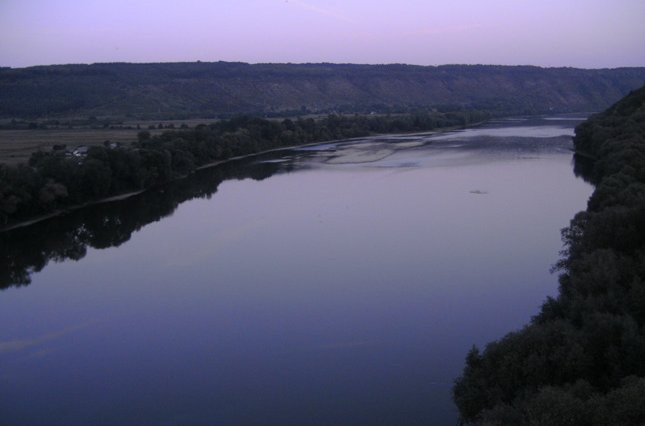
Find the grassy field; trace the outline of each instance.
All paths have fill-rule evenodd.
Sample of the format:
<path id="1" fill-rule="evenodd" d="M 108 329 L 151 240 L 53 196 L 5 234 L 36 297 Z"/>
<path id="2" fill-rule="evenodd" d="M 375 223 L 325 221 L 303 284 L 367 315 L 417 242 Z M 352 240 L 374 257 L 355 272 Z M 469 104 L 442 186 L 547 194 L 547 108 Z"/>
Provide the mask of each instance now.
<path id="1" fill-rule="evenodd" d="M 68 149 L 81 145 L 90 146 L 101 145 L 106 141 L 128 144 L 137 140 L 137 133 L 142 130 L 149 131 L 152 135 L 158 134 L 172 126 L 177 130 L 183 125 L 193 128 L 200 124 L 210 124 L 218 119 L 187 119 L 185 120 L 170 120 L 148 121 L 142 120 L 119 122 L 115 128 L 91 128 L 87 126 L 80 126 L 72 128 L 62 127 L 51 127 L 47 129 L 30 129 L 10 130 L 0 129 L 0 163 L 10 164 L 14 165 L 27 162 L 32 153 L 38 151 L 51 151 L 54 145 L 66 145 Z M 0 124 L 8 124 L 10 120 L 0 120 Z M 157 128 L 160 123 L 164 129 Z"/>
<path id="2" fill-rule="evenodd" d="M 69 148 L 81 145 L 91 146 L 96 145 L 102 145 L 106 140 L 128 144 L 136 140 L 138 130 L 132 129 L 119 129 L 115 130 L 109 129 L 52 129 L 50 130 L 0 130 L 0 163 L 13 164 L 26 163 L 32 153 L 40 150 L 45 151 L 51 151 L 53 145 L 59 145 L 64 144 Z"/>

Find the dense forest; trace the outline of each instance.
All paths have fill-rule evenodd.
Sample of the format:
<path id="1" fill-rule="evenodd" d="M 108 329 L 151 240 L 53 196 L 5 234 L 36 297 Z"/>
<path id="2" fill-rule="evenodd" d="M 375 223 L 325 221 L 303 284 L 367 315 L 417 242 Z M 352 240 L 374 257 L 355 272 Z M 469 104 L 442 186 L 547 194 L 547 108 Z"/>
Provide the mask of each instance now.
<path id="1" fill-rule="evenodd" d="M 482 353 L 474 347 L 467 357 L 465 370 L 454 386 L 454 398 L 464 422 L 480 424 L 585 425 L 645 425 L 645 86 L 577 127 L 574 141 L 576 153 L 576 170 L 596 186 L 586 210 L 577 214 L 562 232 L 565 248 L 556 267 L 561 273 L 559 295 L 555 298 L 548 298 L 541 310 L 526 327 L 488 345 Z"/>
<path id="2" fill-rule="evenodd" d="M 279 121 L 243 116 L 186 129 L 170 130 L 154 136 L 145 130 L 138 133 L 138 140 L 130 146 L 109 147 L 91 146 L 83 156 L 70 156 L 62 151 L 39 151 L 32 154 L 28 165 L 11 166 L 0 164 L 0 226 L 17 222 L 72 206 L 127 192 L 153 187 L 194 172 L 198 167 L 232 158 L 277 148 L 314 142 L 365 136 L 376 133 L 423 131 L 454 126 L 461 126 L 481 121 L 488 117 L 487 113 L 476 111 L 463 111 L 447 113 L 422 111 L 413 114 L 389 116 L 348 116 L 332 115 L 316 120 L 311 118 Z"/>
<path id="3" fill-rule="evenodd" d="M 447 65 L 443 66 L 325 64 L 257 64 L 213 62 L 143 64 L 111 63 L 84 65 L 64 65 L 21 68 L 0 68 L 0 119 L 52 119 L 62 117 L 81 117 L 155 119 L 172 119 L 226 117 L 239 113 L 267 116 L 294 116 L 308 113 L 407 112 L 418 108 L 479 109 L 507 115 L 599 111 L 645 83 L 645 68 L 629 68 L 588 70 L 569 68 L 545 68 L 526 66 Z"/>

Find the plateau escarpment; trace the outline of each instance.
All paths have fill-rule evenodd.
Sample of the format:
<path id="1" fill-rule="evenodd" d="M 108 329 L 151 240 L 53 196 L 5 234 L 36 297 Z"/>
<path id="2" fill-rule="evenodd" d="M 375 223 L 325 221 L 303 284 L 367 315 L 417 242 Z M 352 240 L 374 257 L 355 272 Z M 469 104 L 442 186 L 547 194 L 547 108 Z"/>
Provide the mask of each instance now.
<path id="1" fill-rule="evenodd" d="M 268 115 L 297 115 L 307 113 L 353 112 L 399 112 L 422 108 L 485 110 L 501 114 L 530 114 L 593 111 L 604 109 L 632 90 L 645 84 L 645 68 L 629 68 L 589 70 L 569 68 L 545 68 L 526 66 L 451 65 L 439 66 L 326 64 L 285 64 L 205 63 L 198 62 L 137 64 L 119 63 L 43 66 L 18 69 L 0 68 L 0 118 L 30 118 L 84 116 L 148 118 L 175 118 L 223 116 L 238 113 L 252 113 Z"/>

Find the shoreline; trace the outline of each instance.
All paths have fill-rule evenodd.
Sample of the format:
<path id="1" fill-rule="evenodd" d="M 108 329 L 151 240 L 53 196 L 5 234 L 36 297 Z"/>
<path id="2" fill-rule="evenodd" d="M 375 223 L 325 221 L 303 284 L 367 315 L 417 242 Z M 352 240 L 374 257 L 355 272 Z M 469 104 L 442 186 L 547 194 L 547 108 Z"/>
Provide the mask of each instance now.
<path id="1" fill-rule="evenodd" d="M 195 170 L 187 175 L 180 176 L 166 182 L 162 185 L 185 178 L 197 171 L 218 166 L 228 162 L 235 161 L 273 152 L 317 145 L 328 143 L 335 143 L 343 141 L 349 141 L 366 138 L 383 136 L 408 135 L 431 135 L 480 126 L 489 120 L 478 122 L 462 126 L 454 126 L 423 132 L 419 132 L 381 133 L 360 137 L 344 139 L 336 139 L 299 144 L 265 150 L 254 153 L 238 156 L 205 164 L 195 168 Z M 39 216 L 34 217 L 20 222 L 5 226 L 0 228 L 0 234 L 17 229 L 27 227 L 40 222 L 59 216 L 93 205 L 106 203 L 123 200 L 144 193 L 154 187 L 149 187 L 138 190 L 115 195 L 67 207 Z"/>

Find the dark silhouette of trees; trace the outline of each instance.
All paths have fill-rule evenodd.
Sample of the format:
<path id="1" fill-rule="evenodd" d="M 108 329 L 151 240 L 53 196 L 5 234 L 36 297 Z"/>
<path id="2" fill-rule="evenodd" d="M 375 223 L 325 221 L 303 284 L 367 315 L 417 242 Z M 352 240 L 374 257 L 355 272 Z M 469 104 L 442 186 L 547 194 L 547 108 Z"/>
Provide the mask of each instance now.
<path id="1" fill-rule="evenodd" d="M 576 167 L 577 172 L 596 185 L 586 211 L 578 213 L 562 232 L 564 247 L 561 259 L 556 266 L 561 272 L 558 298 L 547 298 L 540 312 L 526 327 L 486 346 L 482 353 L 475 348 L 468 354 L 463 374 L 454 385 L 454 397 L 463 421 L 485 424 L 614 425 L 639 425 L 645 423 L 645 266 L 645 86 L 600 114 L 594 116 L 577 127 L 574 141 L 577 161 L 585 161 L 584 166 Z"/>
<path id="2" fill-rule="evenodd" d="M 217 190 L 220 183 L 229 179 L 251 179 L 262 180 L 277 172 L 281 166 L 275 163 L 258 163 L 254 161 L 240 161 L 223 164 L 217 167 L 200 170 L 185 179 L 176 180 L 164 185 L 163 191 L 151 190 L 133 197 L 108 203 L 91 205 L 41 222 L 0 233 L 0 289 L 16 286 L 28 285 L 31 281 L 31 273 L 40 271 L 51 261 L 79 260 L 85 256 L 88 247 L 99 248 L 116 247 L 129 240 L 133 233 L 150 223 L 172 214 L 178 205 L 190 199 L 211 197 Z M 53 193 L 61 189 L 48 187 Z"/>
<path id="3" fill-rule="evenodd" d="M 321 119 L 269 120 L 244 115 L 189 129 L 168 130 L 154 137 L 146 130 L 138 132 L 138 140 L 131 145 L 112 148 L 108 146 L 95 146 L 88 149 L 85 156 L 69 157 L 58 151 L 33 153 L 27 166 L 11 167 L 0 164 L 0 224 L 16 222 L 35 216 L 45 214 L 67 206 L 76 205 L 130 191 L 135 191 L 163 184 L 191 173 L 201 166 L 239 156 L 253 154 L 266 150 L 306 143 L 363 136 L 376 133 L 431 130 L 435 128 L 460 125 L 471 120 L 482 121 L 489 115 L 479 111 L 460 111 L 449 114 L 421 111 L 413 114 L 389 116 L 331 115 Z"/>

